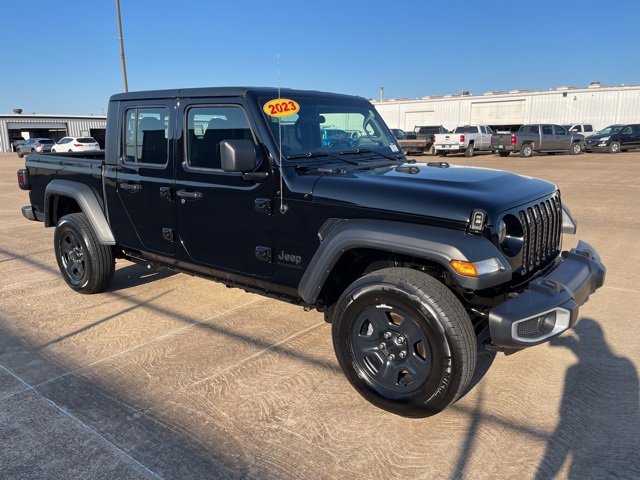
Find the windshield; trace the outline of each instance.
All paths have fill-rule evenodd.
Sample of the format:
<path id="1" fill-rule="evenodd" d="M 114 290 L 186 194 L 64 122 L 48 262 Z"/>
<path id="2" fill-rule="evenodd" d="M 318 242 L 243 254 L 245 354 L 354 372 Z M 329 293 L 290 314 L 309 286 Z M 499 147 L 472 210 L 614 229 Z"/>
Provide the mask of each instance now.
<path id="1" fill-rule="evenodd" d="M 400 153 L 396 141 L 373 106 L 358 99 L 323 97 L 307 97 L 294 95 L 290 98 L 299 104 L 299 111 L 295 114 L 283 117 L 272 117 L 263 112 L 276 142 L 282 144 L 282 155 L 289 157 L 313 153 L 338 153 L 355 149 L 375 151 L 384 154 L 393 154 Z M 259 99 L 260 109 L 273 98 L 263 97 Z"/>
<path id="2" fill-rule="evenodd" d="M 598 134 L 603 135 L 607 135 L 614 134 L 621 130 L 622 126 L 618 125 L 613 125 L 605 128 L 599 131 Z"/>

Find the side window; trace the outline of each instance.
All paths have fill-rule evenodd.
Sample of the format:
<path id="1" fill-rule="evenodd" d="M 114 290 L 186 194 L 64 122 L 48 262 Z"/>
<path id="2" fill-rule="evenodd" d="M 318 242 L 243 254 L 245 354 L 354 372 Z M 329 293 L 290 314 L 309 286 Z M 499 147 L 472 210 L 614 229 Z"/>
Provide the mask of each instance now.
<path id="1" fill-rule="evenodd" d="M 632 132 L 632 127 L 630 126 L 626 126 L 621 132 L 622 135 L 630 135 Z"/>
<path id="2" fill-rule="evenodd" d="M 186 153 L 187 165 L 191 167 L 217 170 L 221 170 L 220 142 L 226 140 L 253 139 L 247 119 L 242 108 L 234 106 L 212 106 L 208 107 L 198 107 L 190 108 L 187 113 L 187 132 Z"/>
<path id="3" fill-rule="evenodd" d="M 548 125 L 544 125 L 542 129 L 544 135 L 552 135 L 552 126 Z"/>
<path id="4" fill-rule="evenodd" d="M 593 132 L 593 128 L 592 125 L 586 124 L 584 126 L 584 132 Z"/>
<path id="5" fill-rule="evenodd" d="M 636 125 L 634 126 L 633 127 L 634 135 L 640 135 L 640 125 Z"/>
<path id="6" fill-rule="evenodd" d="M 486 129 L 486 133 L 488 134 L 492 134 L 494 133 L 491 127 L 487 126 Z"/>
<path id="7" fill-rule="evenodd" d="M 567 130 L 564 127 L 556 125 L 557 126 L 554 126 L 556 136 L 557 135 L 565 135 L 567 134 Z M 576 127 L 576 130 L 572 130 L 575 131 L 579 131 L 579 127 Z"/>
<path id="8" fill-rule="evenodd" d="M 130 108 L 125 111 L 124 136 L 125 161 L 129 163 L 137 163 L 157 165 L 166 165 L 168 158 L 168 144 L 167 135 L 169 119 L 169 109 L 162 107 L 152 107 L 150 108 Z"/>
<path id="9" fill-rule="evenodd" d="M 483 126 L 478 127 L 480 128 L 480 132 L 483 134 L 486 134 L 487 133 L 485 127 Z"/>

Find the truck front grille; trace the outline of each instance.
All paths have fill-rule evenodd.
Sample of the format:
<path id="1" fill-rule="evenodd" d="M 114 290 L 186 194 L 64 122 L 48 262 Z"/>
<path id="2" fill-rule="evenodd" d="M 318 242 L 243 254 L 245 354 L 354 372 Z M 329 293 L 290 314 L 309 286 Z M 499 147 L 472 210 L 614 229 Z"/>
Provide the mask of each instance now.
<path id="1" fill-rule="evenodd" d="M 520 220 L 523 230 L 522 259 L 522 275 L 526 274 L 535 270 L 547 260 L 557 255 L 560 245 L 562 218 L 562 210 L 559 196 L 557 193 L 542 202 L 527 206 L 525 209 L 519 211 Z"/>

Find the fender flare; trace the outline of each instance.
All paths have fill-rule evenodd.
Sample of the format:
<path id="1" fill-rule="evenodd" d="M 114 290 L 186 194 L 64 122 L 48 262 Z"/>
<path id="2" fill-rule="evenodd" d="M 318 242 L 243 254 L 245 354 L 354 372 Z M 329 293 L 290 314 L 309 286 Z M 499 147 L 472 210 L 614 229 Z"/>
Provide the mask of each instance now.
<path id="1" fill-rule="evenodd" d="M 48 227 L 54 226 L 51 209 L 51 201 L 53 196 L 59 196 L 73 198 L 78 204 L 81 210 L 86 216 L 90 223 L 98 239 L 99 243 L 106 245 L 115 245 L 116 242 L 100 203 L 94 191 L 88 186 L 78 182 L 67 180 L 53 179 L 47 186 L 45 192 L 45 226 Z"/>
<path id="2" fill-rule="evenodd" d="M 508 261 L 500 251 L 486 238 L 461 231 L 432 226 L 379 220 L 344 220 L 338 222 L 328 233 L 317 250 L 304 273 L 298 287 L 299 296 L 308 304 L 314 305 L 328 277 L 341 256 L 349 250 L 357 248 L 370 248 L 382 251 L 404 254 L 436 262 L 449 272 L 461 287 L 476 290 L 482 289 L 508 282 L 512 277 L 512 270 Z M 505 269 L 478 277 L 465 277 L 454 272 L 449 263 L 452 260 L 480 261 L 497 257 Z"/>

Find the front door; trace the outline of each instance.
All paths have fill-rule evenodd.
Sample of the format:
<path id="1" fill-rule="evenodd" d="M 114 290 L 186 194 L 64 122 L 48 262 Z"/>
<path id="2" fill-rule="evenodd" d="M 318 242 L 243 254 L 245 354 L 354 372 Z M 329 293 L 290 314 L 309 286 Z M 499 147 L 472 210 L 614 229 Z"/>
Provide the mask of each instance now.
<path id="1" fill-rule="evenodd" d="M 272 203 L 274 188 L 271 175 L 260 181 L 244 179 L 242 174 L 224 172 L 221 168 L 220 141 L 246 139 L 257 141 L 242 104 L 213 99 L 206 105 L 201 98 L 192 103 L 187 99 L 182 99 L 179 111 L 182 132 L 177 134 L 179 139 L 176 156 L 181 160 L 176 162 L 175 187 L 177 232 L 180 248 L 178 254 L 184 261 L 228 272 L 268 277 L 272 271 L 273 222 Z M 256 144 L 258 155 L 258 171 L 269 171 L 269 165 Z"/>
<path id="2" fill-rule="evenodd" d="M 120 112 L 122 128 L 122 149 L 116 170 L 116 192 L 122 208 L 110 208 L 114 213 L 118 212 L 122 218 L 110 218 L 111 222 L 118 227 L 117 238 L 122 238 L 122 245 L 162 255 L 174 255 L 175 245 L 173 236 L 174 222 L 174 209 L 170 192 L 173 182 L 173 160 L 171 135 L 174 121 L 171 114 L 175 101 L 145 101 L 131 105 L 124 105 Z"/>

